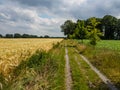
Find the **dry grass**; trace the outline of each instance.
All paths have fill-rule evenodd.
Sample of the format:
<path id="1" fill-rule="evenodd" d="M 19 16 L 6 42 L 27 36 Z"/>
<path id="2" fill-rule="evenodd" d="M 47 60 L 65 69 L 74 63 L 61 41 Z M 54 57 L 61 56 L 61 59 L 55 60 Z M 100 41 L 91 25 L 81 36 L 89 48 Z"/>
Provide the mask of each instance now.
<path id="1" fill-rule="evenodd" d="M 8 75 L 14 67 L 18 66 L 19 64 L 22 60 L 26 60 L 26 58 L 30 57 L 36 50 L 41 49 L 48 51 L 48 50 L 52 48 L 54 42 L 55 43 L 59 42 L 63 39 L 0 39 L 0 74 L 1 72 L 4 76 L 8 76 Z"/>

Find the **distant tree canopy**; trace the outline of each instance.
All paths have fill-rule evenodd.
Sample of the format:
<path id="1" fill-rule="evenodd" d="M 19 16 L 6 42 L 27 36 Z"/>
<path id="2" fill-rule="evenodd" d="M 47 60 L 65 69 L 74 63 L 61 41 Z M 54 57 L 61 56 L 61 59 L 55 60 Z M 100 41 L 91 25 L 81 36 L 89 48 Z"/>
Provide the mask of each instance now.
<path id="1" fill-rule="evenodd" d="M 85 21 L 83 20 L 78 20 L 76 24 L 75 25 L 75 31 L 74 29 L 73 33 L 70 38 L 74 38 L 84 40 L 82 39 L 86 38 L 87 32 L 87 30 L 85 26 Z"/>
<path id="2" fill-rule="evenodd" d="M 17 33 L 15 33 L 14 36 L 14 38 L 21 38 L 23 36 L 21 34 Z"/>
<path id="3" fill-rule="evenodd" d="M 1 33 L 0 36 L 1 39 L 3 37 Z"/>
<path id="4" fill-rule="evenodd" d="M 1 34 L 0 33 L 0 38 L 50 38 L 50 36 L 49 35 L 41 36 L 34 35 L 24 34 L 15 33 L 13 34 L 7 34 L 4 36 Z"/>
<path id="5" fill-rule="evenodd" d="M 80 39 L 82 40 L 86 38 L 90 38 L 90 33 L 91 35 L 91 36 L 95 36 L 94 38 L 100 39 L 98 38 L 101 37 L 103 39 L 115 39 L 120 40 L 120 19 L 118 19 L 115 17 L 111 15 L 106 15 L 102 18 L 98 18 L 94 17 L 89 18 L 86 20 L 77 20 L 77 22 L 73 22 L 72 20 L 68 20 L 64 22 L 65 23 L 61 25 L 61 31 L 65 33 L 63 34 L 67 36 L 67 38 L 71 38 Z"/>
<path id="6" fill-rule="evenodd" d="M 49 36 L 47 35 L 45 35 L 44 38 L 49 38 Z"/>
<path id="7" fill-rule="evenodd" d="M 105 26 L 105 39 L 115 39 L 116 37 L 114 34 L 118 28 L 117 27 L 118 19 L 116 17 L 109 15 L 107 15 L 103 17 L 102 21 L 102 25 Z M 119 39 L 119 38 L 118 37 L 118 39 Z"/>
<path id="8" fill-rule="evenodd" d="M 5 37 L 8 38 L 13 38 L 13 34 L 6 34 Z"/>

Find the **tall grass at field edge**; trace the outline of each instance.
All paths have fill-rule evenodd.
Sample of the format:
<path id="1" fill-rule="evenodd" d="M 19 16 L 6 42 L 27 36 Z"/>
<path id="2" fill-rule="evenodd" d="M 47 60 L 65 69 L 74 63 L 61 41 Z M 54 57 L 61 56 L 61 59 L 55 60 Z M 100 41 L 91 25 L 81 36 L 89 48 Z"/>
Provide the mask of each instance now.
<path id="1" fill-rule="evenodd" d="M 81 44 L 77 45 L 76 47 L 79 51 L 80 53 L 85 55 L 95 67 L 96 67 L 111 80 L 119 89 L 120 87 L 120 55 L 119 50 L 111 49 L 108 47 L 109 48 L 99 47 L 99 49 L 96 45 L 96 47 L 89 46 L 91 45 L 82 44 L 83 49 L 82 47 L 81 49 Z"/>
<path id="2" fill-rule="evenodd" d="M 0 88 L 3 90 L 44 90 L 64 90 L 64 66 L 65 62 L 64 57 L 64 49 L 59 44 L 55 45 L 53 49 L 52 49 L 48 52 L 42 51 L 44 50 L 40 51 L 39 50 L 29 58 L 27 60 L 23 61 L 10 73 L 10 77 L 9 77 L 6 82 L 4 75 L 3 77 L 1 74 L 0 79 Z"/>

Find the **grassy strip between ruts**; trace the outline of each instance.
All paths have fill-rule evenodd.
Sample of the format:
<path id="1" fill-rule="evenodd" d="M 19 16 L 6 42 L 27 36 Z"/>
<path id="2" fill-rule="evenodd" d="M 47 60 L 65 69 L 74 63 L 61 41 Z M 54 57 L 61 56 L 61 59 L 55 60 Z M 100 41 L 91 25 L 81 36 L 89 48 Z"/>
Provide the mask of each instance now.
<path id="1" fill-rule="evenodd" d="M 70 47 L 69 46 L 68 50 L 70 61 L 71 70 L 72 74 L 73 82 L 73 90 L 108 90 L 107 86 L 105 85 L 93 70 L 91 70 L 91 69 L 87 64 L 87 63 L 83 61 L 78 53 L 76 53 L 74 48 Z"/>
<path id="2" fill-rule="evenodd" d="M 1 74 L 0 77 L 0 88 L 3 90 L 65 90 L 65 85 L 64 81 L 65 77 L 64 71 L 65 65 L 64 55 L 65 55 L 64 49 L 65 48 L 58 44 L 56 45 L 54 45 L 53 49 L 52 49 L 48 52 L 42 51 L 38 51 L 27 60 L 20 63 L 20 65 L 15 68 L 11 74 L 9 78 L 9 79 L 6 80 Z"/>

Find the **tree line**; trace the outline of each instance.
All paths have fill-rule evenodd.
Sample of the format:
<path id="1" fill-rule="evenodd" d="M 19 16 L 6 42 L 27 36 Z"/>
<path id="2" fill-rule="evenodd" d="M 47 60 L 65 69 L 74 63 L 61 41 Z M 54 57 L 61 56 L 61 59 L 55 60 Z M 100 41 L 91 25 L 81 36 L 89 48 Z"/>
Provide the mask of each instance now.
<path id="1" fill-rule="evenodd" d="M 41 36 L 34 35 L 26 34 L 22 34 L 16 33 L 14 34 L 7 34 L 4 36 L 1 34 L 0 33 L 0 38 L 49 38 L 51 37 L 47 35 Z"/>
<path id="2" fill-rule="evenodd" d="M 78 19 L 77 22 L 73 22 L 72 20 L 67 20 L 64 22 L 65 23 L 61 25 L 61 31 L 65 33 L 63 34 L 67 36 L 67 38 L 77 39 L 81 39 L 82 40 L 88 38 L 96 40 L 99 40 L 101 37 L 101 39 L 112 40 L 110 39 L 120 40 L 120 19 L 118 19 L 115 17 L 111 15 L 106 15 L 102 18 L 100 18 L 92 17 L 85 20 Z M 91 42 L 94 43 L 96 42 Z"/>

